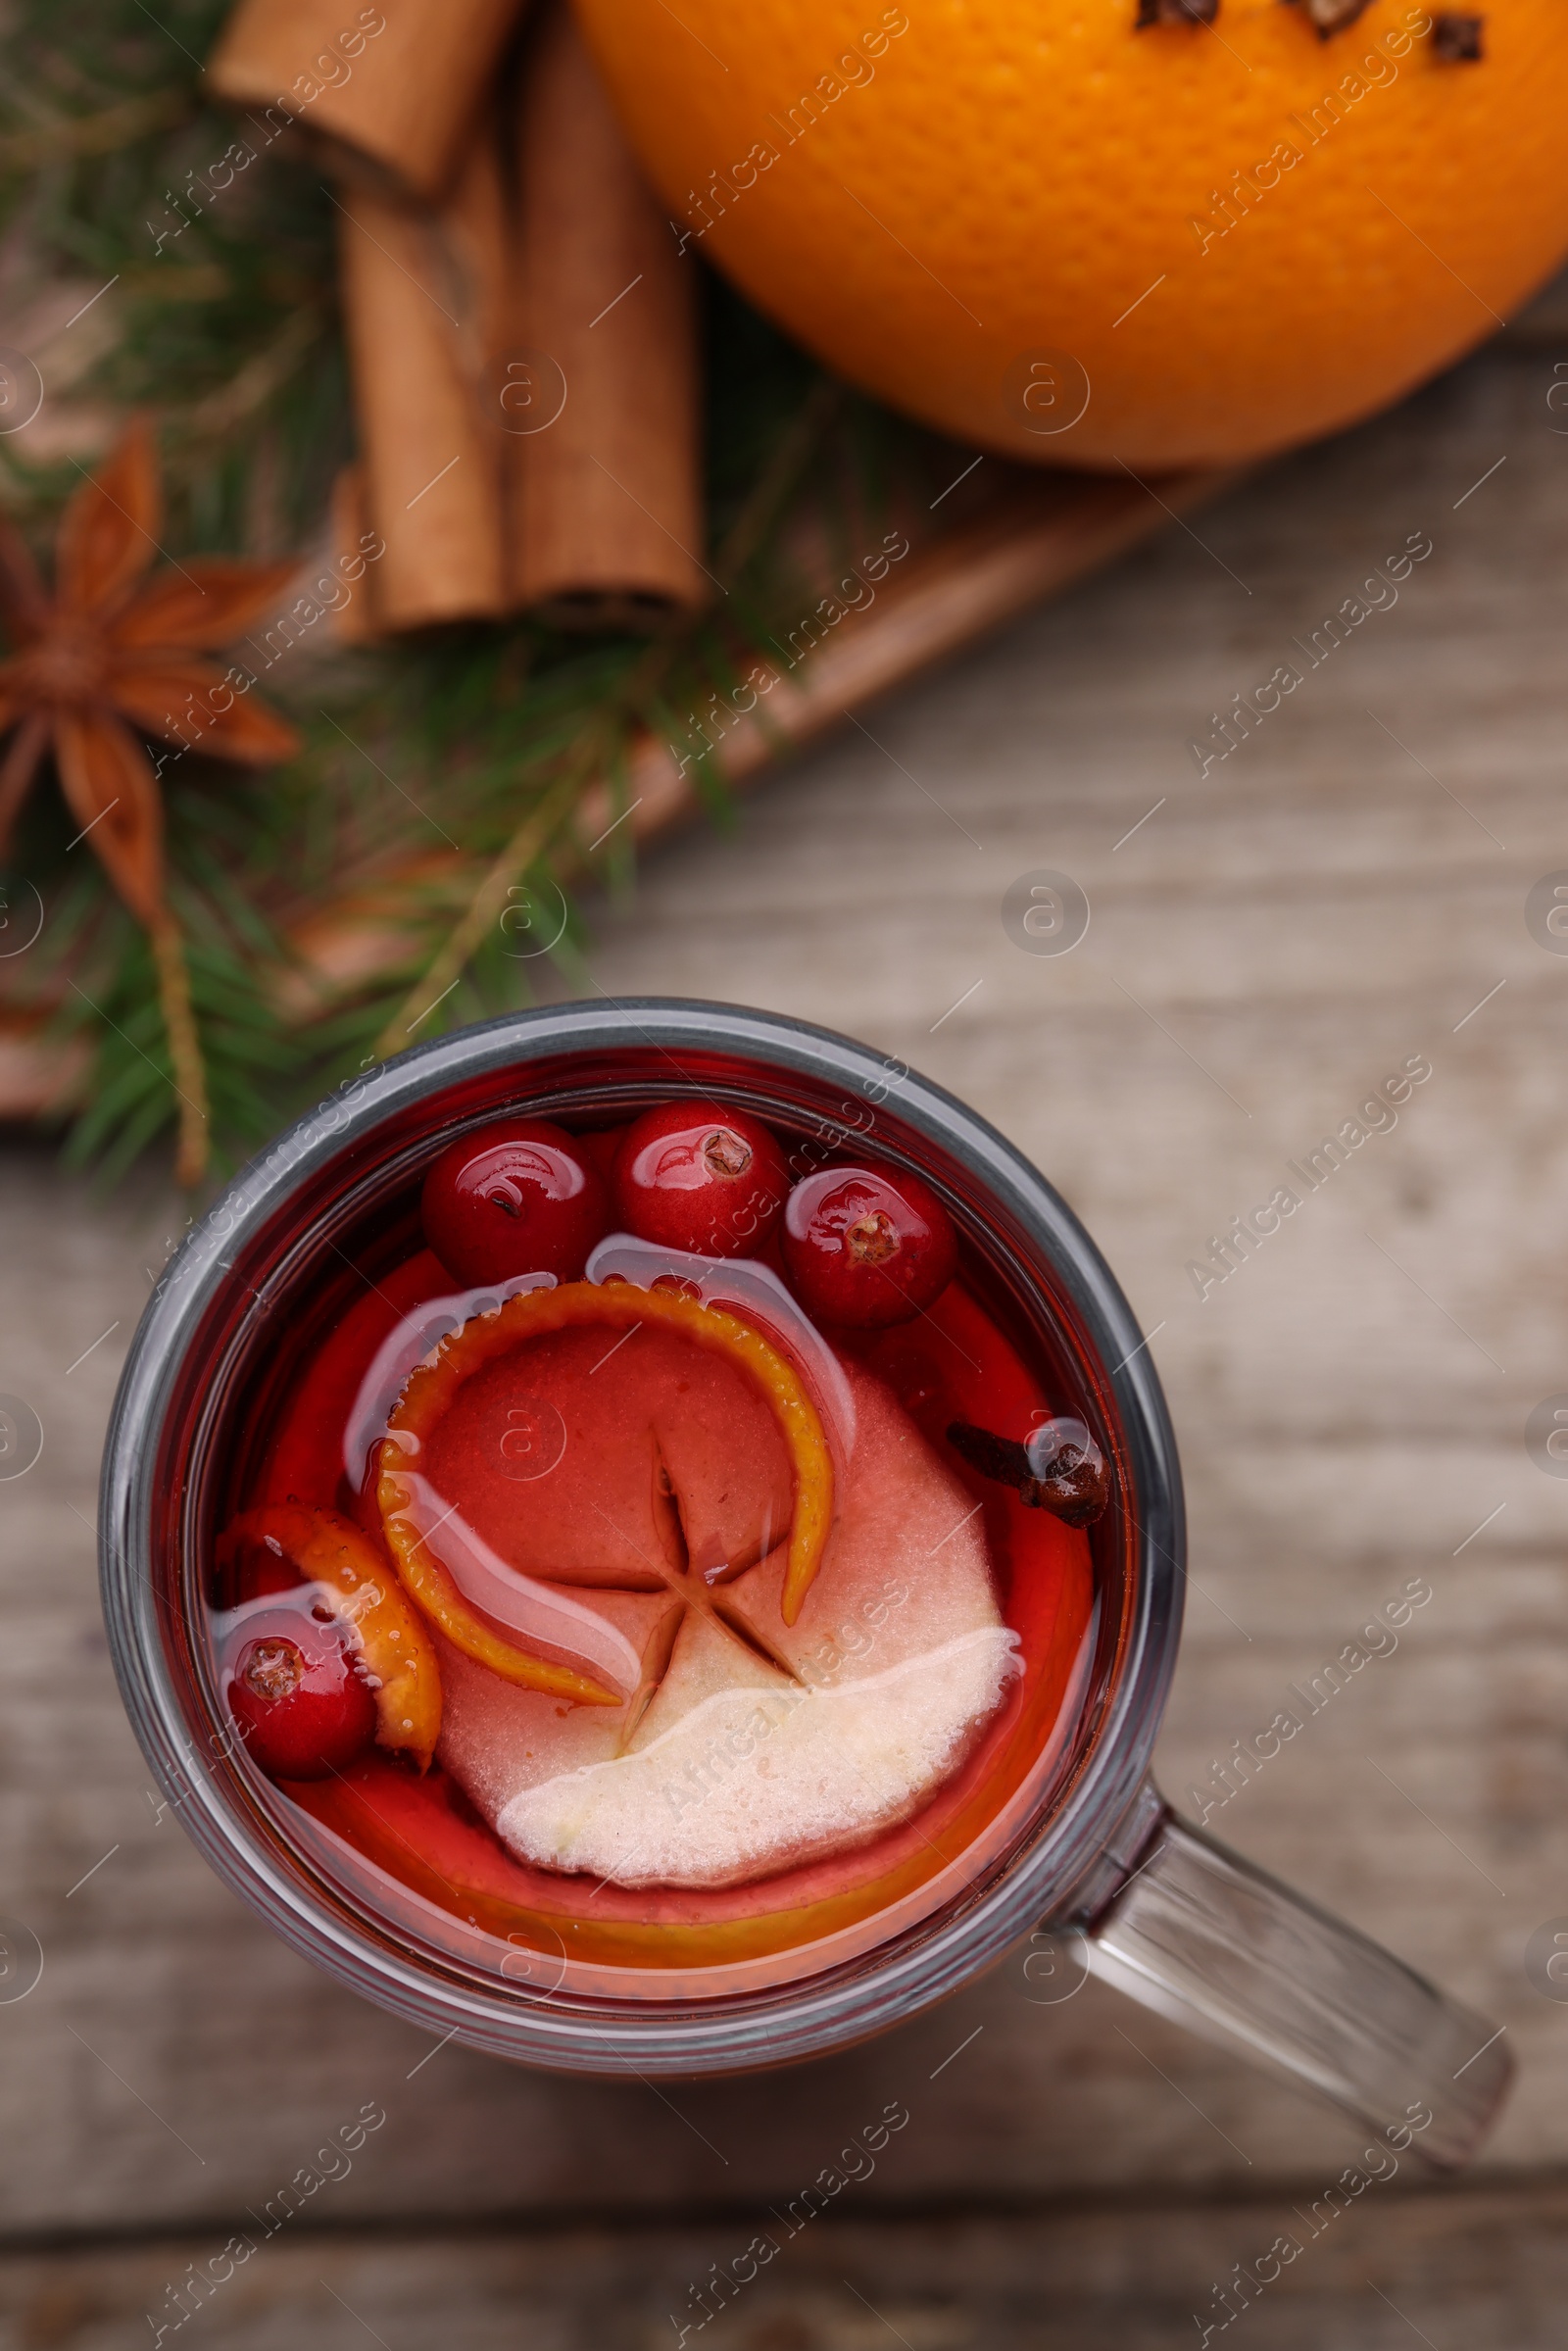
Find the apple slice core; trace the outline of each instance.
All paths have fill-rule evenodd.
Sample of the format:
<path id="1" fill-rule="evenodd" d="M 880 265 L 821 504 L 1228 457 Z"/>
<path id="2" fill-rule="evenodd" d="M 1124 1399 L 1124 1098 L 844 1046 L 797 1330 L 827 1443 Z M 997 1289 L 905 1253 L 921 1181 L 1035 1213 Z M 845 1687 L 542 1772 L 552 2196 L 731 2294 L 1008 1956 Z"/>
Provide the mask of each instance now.
<path id="1" fill-rule="evenodd" d="M 627 1337 L 644 1327 L 677 1336 L 740 1370 L 764 1405 L 786 1452 L 794 1486 L 785 1570 L 778 1605 L 785 1626 L 794 1625 L 815 1577 L 832 1523 L 834 1472 L 820 1418 L 799 1374 L 783 1354 L 740 1317 L 677 1294 L 615 1283 L 574 1284 L 520 1294 L 443 1340 L 434 1356 L 415 1370 L 389 1419 L 378 1458 L 377 1500 L 389 1548 L 410 1597 L 461 1652 L 512 1683 L 594 1705 L 619 1706 L 620 1695 L 565 1666 L 536 1656 L 504 1638 L 472 1607 L 436 1552 L 437 1528 L 414 1507 L 414 1476 L 423 1477 L 446 1418 L 464 1390 L 533 1343 L 596 1328 Z M 642 1549 L 643 1583 L 656 1589 L 666 1573 L 657 1550 Z M 534 1427 L 524 1436 L 527 1446 L 554 1442 Z"/>

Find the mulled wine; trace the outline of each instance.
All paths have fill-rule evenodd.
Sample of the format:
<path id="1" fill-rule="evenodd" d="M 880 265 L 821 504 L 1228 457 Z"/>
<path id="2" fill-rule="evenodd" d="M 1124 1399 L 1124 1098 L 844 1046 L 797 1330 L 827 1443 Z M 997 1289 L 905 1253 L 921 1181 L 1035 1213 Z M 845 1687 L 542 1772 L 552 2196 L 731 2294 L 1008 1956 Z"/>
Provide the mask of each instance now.
<path id="1" fill-rule="evenodd" d="M 1087 1410 L 999 1293 L 935 1186 L 871 1148 L 808 1140 L 734 1103 L 671 1093 L 631 1116 L 490 1117 L 430 1151 L 408 1184 L 332 1249 L 332 1267 L 254 1355 L 231 1424 L 204 1585 L 210 1668 L 236 1752 L 263 1778 L 287 1838 L 362 1913 L 517 1983 L 653 1998 L 780 1983 L 857 1953 L 951 1901 L 1004 1853 L 1067 1765 L 1087 1688 L 1096 1587 L 1089 1530 L 1107 1503 L 1109 1474 Z"/>

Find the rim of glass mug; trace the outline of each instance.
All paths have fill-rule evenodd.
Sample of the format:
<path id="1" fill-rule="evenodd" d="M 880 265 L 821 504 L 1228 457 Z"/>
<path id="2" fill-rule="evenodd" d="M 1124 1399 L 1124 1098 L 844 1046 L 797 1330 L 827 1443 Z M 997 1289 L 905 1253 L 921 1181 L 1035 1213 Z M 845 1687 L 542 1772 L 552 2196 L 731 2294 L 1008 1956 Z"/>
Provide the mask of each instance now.
<path id="1" fill-rule="evenodd" d="M 1051 1916 L 1087 1915 L 1117 1890 L 1159 1817 L 1147 1774 L 1179 1641 L 1185 1523 L 1173 1432 L 1143 1336 L 1098 1247 L 1045 1177 L 994 1128 L 943 1089 L 854 1040 L 778 1015 L 709 1003 L 640 999 L 536 1008 L 445 1036 L 347 1082 L 241 1172 L 187 1236 L 160 1278 L 124 1365 L 105 1449 L 100 1515 L 100 1568 L 112 1654 L 132 1726 L 173 1807 L 218 1874 L 297 1949 L 353 1988 L 410 2020 L 506 2058 L 571 2072 L 692 2075 L 791 2062 L 867 2036 L 947 1997 Z M 584 1998 L 560 1983 L 499 1982 L 378 1927 L 287 1842 L 235 1763 L 196 1631 L 204 1470 L 244 1354 L 323 1239 L 409 1185 L 433 1147 L 505 1108 L 545 1114 L 636 1103 L 683 1090 L 773 1107 L 779 1118 L 875 1137 L 877 1152 L 919 1168 L 1095 1392 L 1102 1440 L 1117 1464 L 1110 1531 L 1097 1543 L 1097 1584 L 1105 1583 L 1076 1749 L 1022 1835 L 961 1893 L 856 1958 L 752 1991 L 667 2001 Z"/>

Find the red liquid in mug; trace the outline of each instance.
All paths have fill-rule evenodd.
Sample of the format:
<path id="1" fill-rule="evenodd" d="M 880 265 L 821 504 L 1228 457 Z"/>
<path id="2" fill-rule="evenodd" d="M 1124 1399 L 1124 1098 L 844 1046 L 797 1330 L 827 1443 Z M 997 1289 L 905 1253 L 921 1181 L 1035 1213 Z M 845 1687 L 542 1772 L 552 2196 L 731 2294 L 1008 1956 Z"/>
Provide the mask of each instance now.
<path id="1" fill-rule="evenodd" d="M 459 1384 L 414 1456 L 427 1498 L 418 1525 L 468 1623 L 614 1697 L 613 1706 L 517 1687 L 419 1617 L 441 1674 L 442 1729 L 430 1763 L 383 1739 L 305 1779 L 270 1767 L 292 1838 L 322 1873 L 398 1929 L 522 1983 L 644 1996 L 698 1995 L 788 1979 L 860 1952 L 953 1898 L 1015 1838 L 1068 1756 L 1085 1687 L 1095 1593 L 1089 1536 L 972 1468 L 947 1438 L 956 1422 L 1016 1440 L 1079 1402 L 1050 1386 L 978 1300 L 960 1249 L 958 1272 L 932 1303 L 890 1329 L 822 1326 L 810 1346 L 719 1266 L 703 1295 L 760 1332 L 819 1406 L 833 1462 L 835 1527 L 792 1628 L 781 1617 L 786 1549 L 801 1478 L 754 1376 L 666 1326 L 567 1327 L 525 1337 Z M 361 1530 L 360 1560 L 400 1593 L 385 1517 L 387 1407 L 406 1376 L 393 1351 L 400 1329 L 425 1356 L 440 1336 L 430 1302 L 466 1295 L 470 1316 L 494 1307 L 504 1285 L 479 1294 L 441 1265 L 409 1213 L 368 1238 L 315 1316 L 280 1336 L 247 1409 L 227 1513 L 335 1513 Z M 278 1612 L 310 1605 L 312 1564 L 226 1543 L 221 1529 L 209 1592 L 220 1688 L 253 1622 L 272 1641 L 259 1669 L 264 1690 L 279 1688 Z M 315 1618 L 363 1681 L 368 1618 L 318 1606 Z M 778 1282 L 785 1262 L 770 1240 L 760 1257 Z"/>

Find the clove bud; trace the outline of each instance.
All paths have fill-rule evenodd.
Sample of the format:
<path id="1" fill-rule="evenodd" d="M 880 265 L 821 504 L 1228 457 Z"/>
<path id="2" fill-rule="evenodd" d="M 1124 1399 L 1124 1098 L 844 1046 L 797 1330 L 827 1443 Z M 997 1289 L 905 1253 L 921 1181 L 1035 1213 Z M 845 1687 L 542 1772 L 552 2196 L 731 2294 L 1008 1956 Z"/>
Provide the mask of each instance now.
<path id="1" fill-rule="evenodd" d="M 1480 62 L 1484 56 L 1483 41 L 1484 17 L 1477 15 L 1438 10 L 1433 16 L 1433 47 L 1435 56 L 1443 62 Z"/>
<path id="2" fill-rule="evenodd" d="M 1140 30 L 1158 25 L 1211 24 L 1219 13 L 1219 0 L 1140 0 L 1134 28 Z"/>
<path id="3" fill-rule="evenodd" d="M 963 1460 L 983 1477 L 1015 1489 L 1026 1506 L 1045 1509 L 1071 1527 L 1092 1525 L 1104 1511 L 1108 1497 L 1108 1472 L 1102 1453 L 1079 1423 L 1048 1423 L 1025 1444 L 961 1421 L 949 1425 L 947 1439 Z"/>
<path id="4" fill-rule="evenodd" d="M 1364 12 L 1370 0 L 1302 0 L 1304 12 L 1322 41 L 1326 41 L 1355 22 Z"/>

